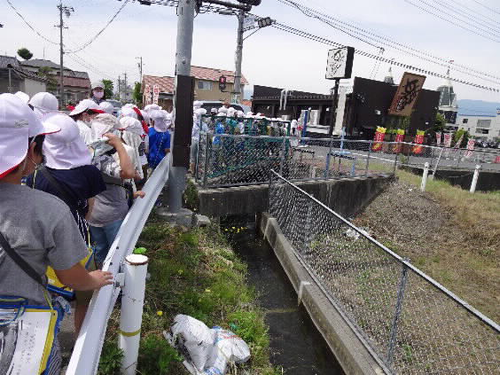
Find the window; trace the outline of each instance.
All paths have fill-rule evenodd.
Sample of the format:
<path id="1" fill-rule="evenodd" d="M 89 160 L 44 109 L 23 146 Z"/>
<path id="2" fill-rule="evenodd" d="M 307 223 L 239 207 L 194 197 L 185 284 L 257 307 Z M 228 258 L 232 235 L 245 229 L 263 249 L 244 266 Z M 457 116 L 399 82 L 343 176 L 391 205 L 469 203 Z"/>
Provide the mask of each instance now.
<path id="1" fill-rule="evenodd" d="M 197 85 L 199 90 L 206 90 L 211 91 L 212 89 L 212 82 L 208 81 L 198 81 L 198 83 Z"/>
<path id="2" fill-rule="evenodd" d="M 491 119 L 486 120 L 482 119 L 484 120 L 478 120 L 477 123 L 477 128 L 490 128 L 491 124 Z"/>
<path id="3" fill-rule="evenodd" d="M 465 124 L 469 123 L 468 122 L 468 119 L 466 118 L 464 118 L 462 123 Z"/>
<path id="4" fill-rule="evenodd" d="M 483 134 L 487 135 L 489 134 L 489 130 L 487 129 L 477 129 L 477 132 L 475 133 L 479 134 Z"/>

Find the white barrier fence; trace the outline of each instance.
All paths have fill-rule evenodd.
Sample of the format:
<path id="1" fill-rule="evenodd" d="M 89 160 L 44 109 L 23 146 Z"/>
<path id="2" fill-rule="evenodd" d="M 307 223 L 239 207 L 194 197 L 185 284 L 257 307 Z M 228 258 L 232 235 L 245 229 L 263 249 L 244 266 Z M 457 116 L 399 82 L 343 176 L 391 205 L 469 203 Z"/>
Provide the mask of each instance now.
<path id="1" fill-rule="evenodd" d="M 170 160 L 170 155 L 167 155 L 155 170 L 147 182 L 143 190 L 146 194 L 144 198 L 136 200 L 123 222 L 121 227 L 104 263 L 103 270 L 111 272 L 115 277 L 115 284 L 104 287 L 94 294 L 73 351 L 66 374 L 71 375 L 89 375 L 96 374 L 103 345 L 108 321 L 124 282 L 122 267 L 126 256 L 132 253 L 138 239 L 160 193 L 168 180 Z"/>

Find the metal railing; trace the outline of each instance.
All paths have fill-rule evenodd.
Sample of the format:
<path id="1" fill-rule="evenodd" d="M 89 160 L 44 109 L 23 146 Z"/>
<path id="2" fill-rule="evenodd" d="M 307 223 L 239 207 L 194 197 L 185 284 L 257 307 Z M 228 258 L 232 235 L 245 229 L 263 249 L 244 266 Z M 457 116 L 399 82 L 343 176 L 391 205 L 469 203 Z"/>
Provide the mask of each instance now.
<path id="1" fill-rule="evenodd" d="M 272 170 L 269 193 L 269 212 L 276 220 L 285 236 L 290 242 L 297 257 L 328 298 L 333 307 L 337 309 L 387 373 L 409 373 L 498 374 L 500 366 L 500 327 L 417 268 L 374 239 L 365 232 L 277 173 Z"/>
<path id="2" fill-rule="evenodd" d="M 170 155 L 167 155 L 153 172 L 143 189 L 146 194 L 144 198 L 136 200 L 125 218 L 104 262 L 103 271 L 109 271 L 115 275 L 115 284 L 104 287 L 94 294 L 78 337 L 76 341 L 66 374 L 71 375 L 91 375 L 97 372 L 102 347 L 105 337 L 108 320 L 123 286 L 123 274 L 121 274 L 121 268 L 126 256 L 131 254 L 160 193 L 168 180 Z"/>
<path id="3" fill-rule="evenodd" d="M 201 133 L 196 160 L 195 178 L 202 187 L 224 187 L 267 183 L 269 170 L 274 169 L 291 181 L 368 176 L 394 173 L 397 167 L 402 166 L 421 168 L 428 162 L 432 171 L 444 169 L 458 169 L 474 171 L 476 165 L 481 165 L 483 170 L 500 171 L 500 153 L 457 149 L 451 149 L 400 142 L 381 142 L 354 140 L 343 140 L 331 138 L 301 138 L 286 136 L 281 137 Z"/>

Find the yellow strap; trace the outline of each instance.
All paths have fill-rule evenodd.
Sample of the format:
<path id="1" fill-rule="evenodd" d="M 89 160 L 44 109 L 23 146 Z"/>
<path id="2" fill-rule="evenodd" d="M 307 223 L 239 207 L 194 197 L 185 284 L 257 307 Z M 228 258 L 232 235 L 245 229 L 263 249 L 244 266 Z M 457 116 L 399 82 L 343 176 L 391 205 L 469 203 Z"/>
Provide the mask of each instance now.
<path id="1" fill-rule="evenodd" d="M 123 336 L 128 337 L 132 337 L 137 335 L 140 334 L 141 329 L 140 328 L 136 331 L 132 332 L 127 332 L 120 330 L 119 333 Z"/>

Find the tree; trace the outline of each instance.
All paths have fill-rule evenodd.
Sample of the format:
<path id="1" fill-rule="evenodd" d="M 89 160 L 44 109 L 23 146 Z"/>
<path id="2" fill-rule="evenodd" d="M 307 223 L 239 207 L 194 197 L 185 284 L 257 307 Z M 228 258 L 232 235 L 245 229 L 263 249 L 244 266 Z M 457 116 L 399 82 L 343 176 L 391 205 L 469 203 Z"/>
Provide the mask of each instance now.
<path id="1" fill-rule="evenodd" d="M 133 97 L 134 102 L 139 106 L 142 106 L 142 98 L 141 87 L 141 83 L 139 82 L 135 82 L 134 86 Z"/>
<path id="2" fill-rule="evenodd" d="M 106 98 L 111 99 L 113 96 L 114 83 L 110 80 L 103 79 L 102 81 L 104 86 L 104 90 L 105 96 Z"/>
<path id="3" fill-rule="evenodd" d="M 24 48 L 20 48 L 17 52 L 18 55 L 25 60 L 28 60 L 32 58 L 33 56 L 33 55 L 27 48 L 23 47 Z"/>
<path id="4" fill-rule="evenodd" d="M 53 69 L 47 66 L 43 66 L 38 69 L 38 76 L 47 80 L 47 91 L 52 93 L 55 94 L 57 90 L 58 83 L 57 81 L 51 73 Z"/>
<path id="5" fill-rule="evenodd" d="M 446 120 L 443 114 L 437 112 L 436 115 L 435 123 L 433 128 L 434 132 L 442 132 L 444 129 L 446 124 Z"/>

